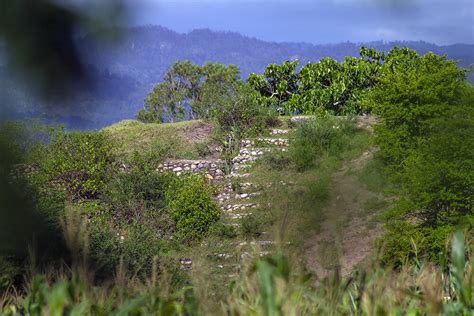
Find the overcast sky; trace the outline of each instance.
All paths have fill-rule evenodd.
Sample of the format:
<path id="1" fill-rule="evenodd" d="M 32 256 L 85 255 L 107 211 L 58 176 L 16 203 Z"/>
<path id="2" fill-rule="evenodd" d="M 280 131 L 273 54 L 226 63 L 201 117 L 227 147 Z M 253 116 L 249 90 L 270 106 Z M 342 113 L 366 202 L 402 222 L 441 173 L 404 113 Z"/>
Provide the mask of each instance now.
<path id="1" fill-rule="evenodd" d="M 422 40 L 439 44 L 466 43 L 474 43 L 474 0 L 312 0 L 135 0 L 126 0 L 129 4 L 129 11 L 134 25 L 159 24 L 180 32 L 187 32 L 197 28 L 209 28 L 213 30 L 233 31 L 266 40 L 319 43 L 335 43 L 343 41 L 363 42 L 377 40 Z"/>

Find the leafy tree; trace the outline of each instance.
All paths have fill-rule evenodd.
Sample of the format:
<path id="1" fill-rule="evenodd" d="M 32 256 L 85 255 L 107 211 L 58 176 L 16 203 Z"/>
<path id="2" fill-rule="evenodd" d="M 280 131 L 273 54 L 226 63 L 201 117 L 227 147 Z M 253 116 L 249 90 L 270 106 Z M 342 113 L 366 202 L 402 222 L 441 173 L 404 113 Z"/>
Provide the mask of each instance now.
<path id="1" fill-rule="evenodd" d="M 197 92 L 197 96 L 191 104 L 192 110 L 199 117 L 208 119 L 214 116 L 219 105 L 226 101 L 224 100 L 235 94 L 236 87 L 241 84 L 241 80 L 239 79 L 240 71 L 235 65 L 226 66 L 219 63 L 207 63 L 200 68 L 203 75 L 202 83 Z"/>
<path id="2" fill-rule="evenodd" d="M 383 257 L 386 262 L 401 264 L 404 258 L 415 257 L 415 249 L 409 244 L 416 243 L 419 255 L 426 255 L 433 260 L 438 260 L 445 247 L 444 243 L 447 237 L 459 226 L 472 222 L 473 210 L 474 162 L 474 127 L 472 116 L 474 101 L 474 88 L 465 82 L 465 70 L 458 68 L 455 62 L 431 53 L 421 56 L 413 50 L 405 48 L 395 48 L 389 52 L 376 79 L 376 85 L 365 94 L 364 105 L 370 107 L 380 116 L 381 122 L 375 127 L 376 141 L 380 148 L 380 155 L 398 186 L 397 194 L 401 197 L 388 216 L 387 234 L 383 237 L 386 250 Z"/>
<path id="3" fill-rule="evenodd" d="M 138 119 L 145 122 L 161 122 L 164 120 L 173 121 L 176 119 L 182 119 L 187 116 L 193 119 L 198 118 L 207 118 L 213 103 L 218 102 L 217 99 L 227 94 L 227 90 L 235 83 L 239 81 L 239 71 L 237 67 L 233 65 L 228 66 L 218 63 L 207 63 L 202 66 L 195 65 L 188 61 L 181 61 L 172 65 L 166 73 L 164 77 L 164 81 L 156 85 L 146 98 L 144 108 L 137 115 Z"/>
<path id="4" fill-rule="evenodd" d="M 440 56 L 430 53 L 420 57 L 414 50 L 406 48 L 394 48 L 388 54 L 387 59 L 383 65 L 377 78 L 375 87 L 371 89 L 363 103 L 367 107 L 374 110 L 382 119 L 381 124 L 376 127 L 378 144 L 380 145 L 382 154 L 387 163 L 397 168 L 416 145 L 419 137 L 428 136 L 428 119 L 443 117 L 464 89 L 465 71 L 457 68 L 456 63 L 449 60 L 444 56 Z"/>
<path id="5" fill-rule="evenodd" d="M 259 103 L 280 109 L 286 101 L 288 101 L 292 96 L 298 92 L 297 81 L 297 74 L 294 72 L 298 64 L 298 60 L 294 61 L 285 61 L 281 66 L 276 64 L 271 64 L 266 67 L 263 76 L 255 73 L 251 73 L 248 78 L 247 81 L 254 89 L 260 93 Z"/>
<path id="6" fill-rule="evenodd" d="M 373 86 L 385 55 L 375 50 L 361 47 L 359 58 L 346 57 L 341 64 L 331 58 L 324 58 L 315 63 L 308 63 L 302 67 L 296 75 L 295 71 L 298 61 L 291 62 L 287 61 L 280 65 L 270 64 L 262 76 L 254 73 L 248 77 L 247 82 L 260 94 L 259 102 L 264 105 L 280 109 L 287 113 L 314 114 L 319 108 L 339 114 L 351 112 L 359 114 L 365 111 L 359 104 L 363 91 Z"/>

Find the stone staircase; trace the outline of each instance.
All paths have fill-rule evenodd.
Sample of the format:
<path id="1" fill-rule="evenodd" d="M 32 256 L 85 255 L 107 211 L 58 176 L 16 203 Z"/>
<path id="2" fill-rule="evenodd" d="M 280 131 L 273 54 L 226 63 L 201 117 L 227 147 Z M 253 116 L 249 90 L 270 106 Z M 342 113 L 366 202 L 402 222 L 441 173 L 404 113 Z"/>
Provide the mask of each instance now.
<path id="1" fill-rule="evenodd" d="M 288 137 L 289 129 L 271 129 L 268 137 L 259 137 L 252 139 L 245 139 L 241 141 L 240 148 L 238 155 L 232 159 L 231 169 L 226 173 L 226 166 L 224 160 L 171 160 L 163 162 L 156 171 L 167 172 L 172 172 L 179 176 L 186 173 L 203 173 L 217 189 L 217 193 L 214 197 L 222 212 L 222 220 L 224 225 L 229 226 L 236 230 L 240 229 L 243 221 L 248 217 L 261 211 L 259 198 L 262 193 L 262 188 L 247 179 L 251 177 L 253 165 L 266 153 L 279 150 L 286 151 L 289 143 Z M 207 258 L 212 268 L 217 270 L 227 277 L 238 276 L 242 260 L 256 256 L 263 257 L 272 254 L 276 243 L 267 232 L 258 232 L 254 238 L 250 240 L 240 237 L 226 243 L 220 242 L 211 249 L 209 244 L 203 243 L 200 247 L 208 247 L 203 253 L 209 252 Z M 189 270 L 193 268 L 193 258 L 179 258 L 182 269 Z"/>
<path id="2" fill-rule="evenodd" d="M 259 159 L 266 153 L 279 150 L 286 151 L 289 143 L 288 136 L 289 130 L 283 129 L 272 129 L 270 132 L 271 137 L 260 137 L 253 139 L 245 139 L 241 141 L 241 148 L 237 156 L 232 159 L 232 167 L 229 174 L 225 177 L 215 198 L 222 211 L 222 219 L 225 225 L 229 225 L 237 229 L 241 228 L 242 222 L 245 218 L 261 211 L 259 198 L 262 193 L 262 188 L 246 179 L 251 177 L 253 165 Z M 271 235 L 266 232 L 259 232 L 257 237 L 248 240 L 241 237 L 236 240 L 232 250 L 230 252 L 228 247 L 223 247 L 222 251 L 215 252 L 211 258 L 209 258 L 222 273 L 231 278 L 239 275 L 240 265 L 243 260 L 257 256 L 264 257 L 272 254 L 276 244 Z"/>

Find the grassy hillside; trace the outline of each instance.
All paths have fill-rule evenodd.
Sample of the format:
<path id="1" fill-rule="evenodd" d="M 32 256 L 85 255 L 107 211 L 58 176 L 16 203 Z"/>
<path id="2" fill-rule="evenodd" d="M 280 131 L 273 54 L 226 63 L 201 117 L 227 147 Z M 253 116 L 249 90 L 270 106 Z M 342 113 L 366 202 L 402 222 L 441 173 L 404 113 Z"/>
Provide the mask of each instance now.
<path id="1" fill-rule="evenodd" d="M 212 124 L 199 121 L 186 121 L 175 123 L 170 123 L 160 124 L 156 123 L 146 124 L 139 121 L 131 120 L 124 120 L 103 129 L 114 143 L 113 152 L 121 158 L 125 158 L 135 151 L 140 153 L 155 152 L 166 158 L 181 158 L 186 159 L 216 156 L 216 151 L 218 146 L 212 139 L 214 129 Z"/>

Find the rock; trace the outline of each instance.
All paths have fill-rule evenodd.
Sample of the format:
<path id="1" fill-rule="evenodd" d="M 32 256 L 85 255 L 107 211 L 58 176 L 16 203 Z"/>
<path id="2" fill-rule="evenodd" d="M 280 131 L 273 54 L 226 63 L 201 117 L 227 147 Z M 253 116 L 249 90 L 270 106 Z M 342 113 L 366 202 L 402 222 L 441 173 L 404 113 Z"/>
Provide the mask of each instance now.
<path id="1" fill-rule="evenodd" d="M 213 180 L 214 178 L 212 175 L 208 174 L 206 174 L 206 178 L 209 180 Z"/>
<path id="2" fill-rule="evenodd" d="M 171 171 L 176 172 L 178 172 L 184 170 L 180 167 L 176 167 Z"/>

